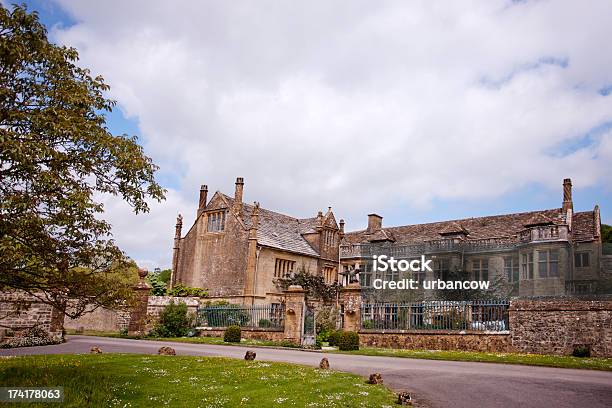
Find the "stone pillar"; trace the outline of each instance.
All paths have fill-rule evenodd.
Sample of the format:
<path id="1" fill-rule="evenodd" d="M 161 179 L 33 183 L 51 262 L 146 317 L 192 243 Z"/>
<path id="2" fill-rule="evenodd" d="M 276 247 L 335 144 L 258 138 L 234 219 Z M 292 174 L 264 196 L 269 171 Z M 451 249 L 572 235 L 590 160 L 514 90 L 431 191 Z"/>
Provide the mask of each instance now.
<path id="1" fill-rule="evenodd" d="M 292 285 L 284 292 L 285 300 L 285 320 L 284 335 L 285 339 L 299 345 L 301 343 L 303 332 L 303 325 L 305 305 L 305 290 L 299 285 Z"/>
<path id="2" fill-rule="evenodd" d="M 183 218 L 181 214 L 178 214 L 175 227 L 175 233 L 173 250 L 173 254 L 172 267 L 170 281 L 170 288 L 171 290 L 174 286 L 178 277 L 178 270 L 180 251 L 180 243 L 181 239 L 182 227 Z"/>
<path id="3" fill-rule="evenodd" d="M 351 283 L 342 288 L 340 294 L 340 302 L 343 306 L 343 331 L 359 331 L 361 327 L 361 305 L 362 301 L 361 294 L 361 288 L 359 283 Z"/>
<path id="4" fill-rule="evenodd" d="M 244 297 L 245 304 L 254 304 L 254 298 L 256 291 L 256 278 L 258 257 L 257 244 L 257 234 L 258 224 L 259 206 L 259 202 L 254 202 L 251 218 L 252 224 L 249 233 L 248 245 L 247 262 L 245 285 L 244 291 L 245 299 Z"/>
<path id="5" fill-rule="evenodd" d="M 128 335 L 133 336 L 141 336 L 146 334 L 147 312 L 148 300 L 151 288 L 144 280 L 148 273 L 148 271 L 144 269 L 139 269 L 139 274 L 140 282 L 132 288 L 135 292 L 135 304 L 131 312 L 128 327 Z"/>

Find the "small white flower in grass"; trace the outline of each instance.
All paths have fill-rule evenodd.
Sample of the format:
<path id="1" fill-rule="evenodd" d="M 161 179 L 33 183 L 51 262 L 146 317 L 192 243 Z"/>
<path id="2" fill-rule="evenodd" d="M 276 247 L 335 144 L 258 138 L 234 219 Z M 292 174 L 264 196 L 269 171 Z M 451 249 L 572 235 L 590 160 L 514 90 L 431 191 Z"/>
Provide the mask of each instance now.
<path id="1" fill-rule="evenodd" d="M 280 397 L 278 398 L 274 401 L 278 404 L 280 404 L 288 400 L 288 398 L 282 398 Z"/>
<path id="2" fill-rule="evenodd" d="M 365 391 L 362 391 L 358 393 L 363 396 L 368 396 L 369 394 L 369 393 Z"/>

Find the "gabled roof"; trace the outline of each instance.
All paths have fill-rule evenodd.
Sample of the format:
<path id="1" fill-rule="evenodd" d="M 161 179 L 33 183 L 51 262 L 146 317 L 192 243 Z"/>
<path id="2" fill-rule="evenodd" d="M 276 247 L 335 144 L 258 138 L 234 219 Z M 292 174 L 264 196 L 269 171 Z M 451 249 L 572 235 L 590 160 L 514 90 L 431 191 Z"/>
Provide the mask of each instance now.
<path id="1" fill-rule="evenodd" d="M 598 227 L 596 223 L 595 211 L 588 211 L 584 212 L 578 212 L 573 214 L 572 221 L 572 236 L 574 241 L 590 241 L 594 239 L 597 235 Z"/>
<path id="2" fill-rule="evenodd" d="M 468 235 L 469 233 L 462 225 L 456 222 L 452 221 L 446 224 L 438 233 L 443 236 L 448 235 L 457 235 L 459 234 L 464 235 Z"/>
<path id="3" fill-rule="evenodd" d="M 290 252 L 317 257 L 319 256 L 318 252 L 310 245 L 302 235 L 316 226 L 317 218 L 299 219 L 262 208 L 260 208 L 258 219 L 257 242 L 261 245 Z M 253 205 L 243 203 L 240 217 L 246 229 L 252 228 L 252 219 Z M 226 195 L 223 195 L 228 204 L 229 208 L 233 207 L 234 199 Z"/>
<path id="4" fill-rule="evenodd" d="M 471 240 L 493 238 L 508 238 L 513 239 L 517 237 L 519 232 L 535 220 L 557 225 L 566 223 L 565 216 L 561 208 L 529 212 L 511 214 L 480 217 L 395 227 L 383 228 L 383 232 L 394 237 L 397 243 L 409 244 L 441 239 L 441 235 L 460 228 L 467 232 L 466 239 Z M 573 240 L 593 240 L 595 232 L 593 211 L 581 213 L 575 213 L 573 219 Z M 363 243 L 372 242 L 372 238 L 377 238 L 379 233 L 368 234 L 366 230 L 345 233 L 344 241 L 348 243 Z"/>

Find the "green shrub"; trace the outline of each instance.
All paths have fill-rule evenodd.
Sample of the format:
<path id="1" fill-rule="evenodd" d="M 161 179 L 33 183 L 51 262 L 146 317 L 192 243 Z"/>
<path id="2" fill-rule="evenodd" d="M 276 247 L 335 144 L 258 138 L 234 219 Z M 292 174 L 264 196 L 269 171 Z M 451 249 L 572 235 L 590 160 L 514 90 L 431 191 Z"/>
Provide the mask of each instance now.
<path id="1" fill-rule="evenodd" d="M 272 322 L 270 320 L 263 318 L 261 319 L 260 319 L 258 323 L 258 327 L 263 328 L 268 328 L 272 326 Z"/>
<path id="2" fill-rule="evenodd" d="M 590 346 L 588 345 L 579 345 L 575 346 L 572 355 L 575 357 L 590 357 L 591 353 Z"/>
<path id="3" fill-rule="evenodd" d="M 228 326 L 224 333 L 224 342 L 230 342 L 239 343 L 241 340 L 241 330 L 240 326 L 236 325 Z"/>
<path id="4" fill-rule="evenodd" d="M 170 304 L 166 305 L 160 314 L 158 324 L 151 333 L 154 337 L 181 337 L 186 336 L 191 326 L 192 320 L 187 311 L 187 305 L 181 302 L 176 304 L 171 300 Z"/>
<path id="5" fill-rule="evenodd" d="M 340 330 L 333 330 L 328 336 L 328 341 L 330 346 L 334 346 L 335 347 L 339 345 L 339 339 L 343 332 Z"/>
<path id="6" fill-rule="evenodd" d="M 338 346 L 340 351 L 344 351 L 359 350 L 359 337 L 357 333 L 353 331 L 348 331 L 342 333 L 339 340 Z"/>
<path id="7" fill-rule="evenodd" d="M 371 320 L 364 320 L 362 324 L 363 328 L 366 329 L 372 329 L 374 326 L 374 322 Z"/>
<path id="8" fill-rule="evenodd" d="M 166 293 L 170 296 L 179 297 L 185 297 L 189 296 L 198 297 L 208 297 L 208 292 L 204 289 L 192 287 L 188 287 L 180 284 L 177 284 L 170 290 Z"/>
<path id="9" fill-rule="evenodd" d="M 151 295 L 156 296 L 165 296 L 167 292 L 167 287 L 166 283 L 159 280 L 158 274 L 149 274 L 146 278 L 151 287 Z"/>

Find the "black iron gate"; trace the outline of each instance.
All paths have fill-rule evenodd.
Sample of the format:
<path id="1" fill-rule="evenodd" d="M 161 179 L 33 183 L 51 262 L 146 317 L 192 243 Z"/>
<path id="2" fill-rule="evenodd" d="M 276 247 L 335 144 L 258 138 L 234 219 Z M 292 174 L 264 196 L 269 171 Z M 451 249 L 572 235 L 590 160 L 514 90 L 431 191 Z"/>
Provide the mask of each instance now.
<path id="1" fill-rule="evenodd" d="M 316 328 L 314 308 L 310 307 L 306 304 L 304 308 L 303 329 L 302 341 L 302 345 L 315 345 Z"/>

